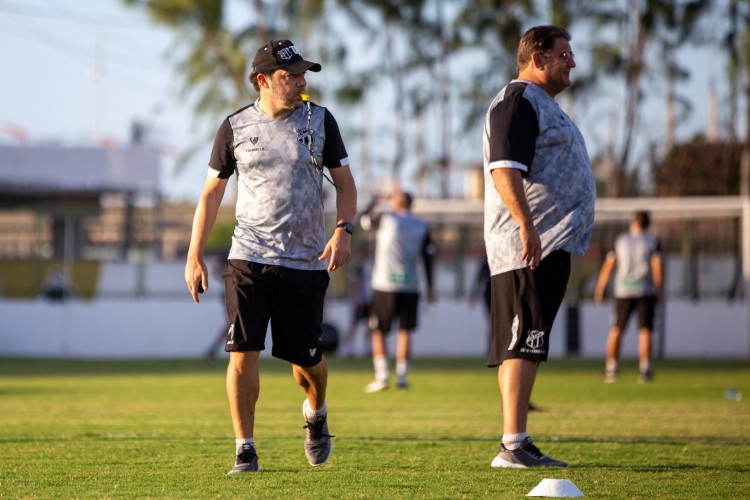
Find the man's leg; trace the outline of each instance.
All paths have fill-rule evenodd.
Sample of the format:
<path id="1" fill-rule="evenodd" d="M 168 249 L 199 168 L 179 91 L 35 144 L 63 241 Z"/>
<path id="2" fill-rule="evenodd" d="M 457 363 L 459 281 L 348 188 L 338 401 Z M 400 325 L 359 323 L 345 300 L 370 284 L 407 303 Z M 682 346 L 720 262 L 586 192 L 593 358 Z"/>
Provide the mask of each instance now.
<path id="1" fill-rule="evenodd" d="M 639 376 L 638 381 L 642 383 L 650 381 L 653 375 L 651 366 L 652 344 L 652 330 L 649 328 L 639 328 Z"/>
<path id="2" fill-rule="evenodd" d="M 307 431 L 304 447 L 307 458 L 311 465 L 316 466 L 325 464 L 332 452 L 332 437 L 328 431 L 327 420 L 327 408 L 325 403 L 328 371 L 326 358 L 322 357 L 320 362 L 316 365 L 311 367 L 304 367 L 293 364 L 293 372 L 296 383 L 305 391 L 306 399 L 302 407 L 303 416 L 306 422 L 305 427 Z"/>
<path id="3" fill-rule="evenodd" d="M 503 433 L 507 435 L 525 433 L 527 422 L 529 404 L 538 368 L 538 362 L 521 359 L 507 359 L 498 369 L 498 382 L 502 399 L 503 419 Z"/>
<path id="4" fill-rule="evenodd" d="M 397 383 L 399 388 L 407 388 L 408 386 L 407 376 L 410 357 L 410 341 L 411 335 L 409 329 L 399 329 L 397 336 L 397 348 L 396 363 Z"/>
<path id="5" fill-rule="evenodd" d="M 255 413 L 255 408 L 259 393 L 259 366 L 258 362 L 260 351 L 250 351 L 248 352 L 231 352 L 228 365 L 226 383 L 226 388 L 233 425 L 234 433 L 237 439 L 253 437 Z"/>
<path id="6" fill-rule="evenodd" d="M 498 382 L 502 398 L 503 416 L 503 436 L 498 455 L 493 460 L 490 466 L 498 468 L 521 468 L 542 466 L 549 467 L 567 467 L 567 463 L 553 459 L 543 454 L 533 443 L 526 431 L 528 411 L 530 399 L 538 368 L 539 362 L 520 359 L 508 359 L 498 368 Z"/>
<path id="7" fill-rule="evenodd" d="M 297 383 L 305 392 L 310 409 L 314 411 L 322 409 L 325 405 L 328 371 L 326 358 L 322 357 L 320 362 L 316 365 L 312 367 L 303 367 L 292 364 L 294 377 Z"/>
<path id="8" fill-rule="evenodd" d="M 255 410 L 260 388 L 259 377 L 259 366 L 258 362 L 260 351 L 251 351 L 247 352 L 231 352 L 227 369 L 226 388 L 236 442 L 236 455 L 235 466 L 228 474 L 259 471 L 253 437 L 254 428 Z"/>
<path id="9" fill-rule="evenodd" d="M 619 356 L 622 332 L 622 330 L 617 326 L 613 326 L 610 330 L 607 338 L 606 345 L 605 372 L 604 378 L 605 382 L 612 382 L 616 381 L 619 368 Z"/>
<path id="10" fill-rule="evenodd" d="M 371 393 L 380 391 L 388 387 L 388 379 L 389 377 L 387 355 L 385 341 L 385 335 L 382 330 L 377 329 L 372 331 L 371 335 L 372 343 L 372 355 L 375 375 L 373 380 L 365 387 L 365 392 Z"/>

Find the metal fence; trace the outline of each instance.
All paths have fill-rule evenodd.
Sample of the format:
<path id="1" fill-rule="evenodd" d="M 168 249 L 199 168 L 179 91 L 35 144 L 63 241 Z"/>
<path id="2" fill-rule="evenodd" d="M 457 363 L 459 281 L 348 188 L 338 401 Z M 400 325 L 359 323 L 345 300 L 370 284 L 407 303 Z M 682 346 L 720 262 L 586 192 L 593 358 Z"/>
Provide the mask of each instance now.
<path id="1" fill-rule="evenodd" d="M 194 207 L 186 205 L 162 205 L 130 206 L 113 203 L 94 213 L 78 213 L 49 208 L 43 213 L 26 210 L 0 211 L 0 291 L 4 296 L 23 298 L 70 293 L 86 299 L 102 296 L 162 297 L 183 294 L 182 268 L 189 241 Z M 667 298 L 734 300 L 744 296 L 744 285 L 747 274 L 747 203 L 736 197 L 669 199 L 601 199 L 597 204 L 596 225 L 589 250 L 585 256 L 574 258 L 567 302 L 574 303 L 591 297 L 600 265 L 619 233 L 627 230 L 629 219 L 635 209 L 648 209 L 652 215 L 652 231 L 661 241 L 666 265 Z M 464 200 L 419 200 L 415 200 L 415 213 L 429 222 L 439 250 L 436 261 L 436 282 L 438 294 L 447 297 L 466 297 L 476 286 L 477 270 L 484 258 L 482 201 Z M 233 208 L 222 208 L 218 217 L 212 251 L 228 244 L 234 217 Z M 344 272 L 332 274 L 331 294 L 341 297 L 347 296 L 347 280 Z M 354 246 L 372 245 L 372 234 L 357 230 Z"/>

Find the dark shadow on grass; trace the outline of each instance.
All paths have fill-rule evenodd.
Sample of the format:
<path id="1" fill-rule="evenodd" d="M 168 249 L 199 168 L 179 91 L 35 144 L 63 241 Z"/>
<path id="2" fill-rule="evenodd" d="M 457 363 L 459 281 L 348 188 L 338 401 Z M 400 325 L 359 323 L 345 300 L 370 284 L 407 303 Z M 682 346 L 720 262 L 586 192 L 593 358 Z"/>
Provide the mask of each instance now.
<path id="1" fill-rule="evenodd" d="M 28 377 L 57 375 L 74 376 L 135 374 L 136 375 L 165 374 L 216 374 L 224 377 L 228 360 L 222 359 L 213 366 L 209 366 L 201 359 L 148 359 L 114 360 L 19 358 L 0 358 L 0 377 L 7 376 L 19 376 Z M 268 358 L 261 358 L 261 370 L 267 373 L 290 373 L 290 365 L 284 361 Z"/>
<path id="2" fill-rule="evenodd" d="M 593 443 L 638 444 L 679 445 L 691 444 L 741 446 L 746 446 L 750 445 L 750 439 L 746 438 L 726 438 L 719 436 L 698 436 L 684 437 L 662 436 L 599 436 L 595 437 L 587 436 L 572 436 L 568 437 L 552 436 L 547 437 L 541 436 L 535 436 L 535 440 L 543 440 L 555 442 L 570 443 L 576 442 Z"/>
<path id="3" fill-rule="evenodd" d="M 679 438 L 673 437 L 652 437 L 648 436 L 632 437 L 610 436 L 602 437 L 573 436 L 569 437 L 534 435 L 534 442 L 575 443 L 590 443 L 594 444 L 601 443 L 631 445 L 653 444 L 658 445 L 681 445 L 692 444 L 697 445 L 746 446 L 750 445 L 750 440 L 744 438 L 732 439 L 703 436 Z M 437 436 L 433 435 L 427 436 L 357 436 L 338 436 L 345 440 L 351 439 L 360 441 L 425 442 L 498 442 L 501 437 L 476 437 L 478 438 L 459 436 Z"/>
<path id="4" fill-rule="evenodd" d="M 584 463 L 571 463 L 571 468 L 582 469 L 596 469 L 619 470 L 631 472 L 648 473 L 680 472 L 693 471 L 703 471 L 730 472 L 745 473 L 750 472 L 750 467 L 740 466 L 699 465 L 695 464 L 678 463 L 654 465 L 630 465 L 614 464 L 610 462 L 586 462 Z"/>

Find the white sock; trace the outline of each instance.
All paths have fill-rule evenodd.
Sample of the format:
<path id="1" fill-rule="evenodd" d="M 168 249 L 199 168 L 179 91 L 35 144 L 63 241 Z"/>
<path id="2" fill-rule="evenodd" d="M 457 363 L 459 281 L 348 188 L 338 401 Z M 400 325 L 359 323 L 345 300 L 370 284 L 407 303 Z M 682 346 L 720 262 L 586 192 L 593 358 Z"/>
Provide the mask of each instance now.
<path id="1" fill-rule="evenodd" d="M 236 447 L 236 454 L 238 454 L 242 452 L 243 446 L 245 444 L 249 444 L 253 446 L 254 448 L 254 440 L 251 436 L 250 438 L 241 438 L 235 439 Z"/>
<path id="2" fill-rule="evenodd" d="M 399 381 L 406 382 L 406 376 L 408 372 L 408 361 L 404 360 L 398 360 L 396 364 L 396 373 L 398 377 Z"/>
<path id="3" fill-rule="evenodd" d="M 615 359 L 615 361 L 607 361 L 606 364 L 606 372 L 609 373 L 616 373 L 618 369 L 618 363 Z"/>
<path id="4" fill-rule="evenodd" d="M 313 410 L 309 404 L 309 403 L 306 399 L 305 404 L 305 416 L 306 420 L 313 420 L 319 416 L 327 415 L 327 407 L 325 403 L 317 410 Z"/>
<path id="5" fill-rule="evenodd" d="M 514 434 L 503 434 L 501 441 L 505 448 L 509 450 L 514 450 L 520 448 L 521 444 L 529 435 L 525 432 Z"/>
<path id="6" fill-rule="evenodd" d="M 641 361 L 639 364 L 639 369 L 641 373 L 651 372 L 650 371 L 651 369 L 651 365 L 650 361 Z"/>
<path id="7" fill-rule="evenodd" d="M 373 361 L 375 372 L 375 379 L 381 381 L 388 381 L 388 361 L 386 356 L 380 355 L 382 356 L 374 356 Z"/>

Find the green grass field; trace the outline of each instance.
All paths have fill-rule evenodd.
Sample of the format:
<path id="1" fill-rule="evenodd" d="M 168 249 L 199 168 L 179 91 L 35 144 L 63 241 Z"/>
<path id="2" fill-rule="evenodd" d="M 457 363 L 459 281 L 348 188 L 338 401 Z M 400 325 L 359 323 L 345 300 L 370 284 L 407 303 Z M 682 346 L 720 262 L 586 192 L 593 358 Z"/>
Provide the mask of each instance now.
<path id="1" fill-rule="evenodd" d="M 262 359 L 262 383 L 255 436 L 262 473 L 225 477 L 233 462 L 234 444 L 225 396 L 223 367 L 208 368 L 200 360 L 140 361 L 76 361 L 0 359 L 0 498 L 207 498 L 211 497 L 272 498 L 522 498 L 544 478 L 570 479 L 589 498 L 750 498 L 750 363 L 743 361 L 666 361 L 657 363 L 654 383 L 638 386 L 634 361 L 628 361 L 618 384 L 605 385 L 600 380 L 601 361 L 552 360 L 541 368 L 532 400 L 542 411 L 530 413 L 529 432 L 543 452 L 571 463 L 570 469 L 493 470 L 489 465 L 497 450 L 501 429 L 496 371 L 484 367 L 483 360 L 418 360 L 413 365 L 410 390 L 366 394 L 361 390 L 371 377 L 370 360 L 331 360 L 328 398 L 330 431 L 335 435 L 333 456 L 325 467 L 311 468 L 303 453 L 302 391 L 294 384 L 289 366 L 276 360 Z M 731 387 L 747 395 L 741 402 L 724 399 L 724 391 Z"/>

